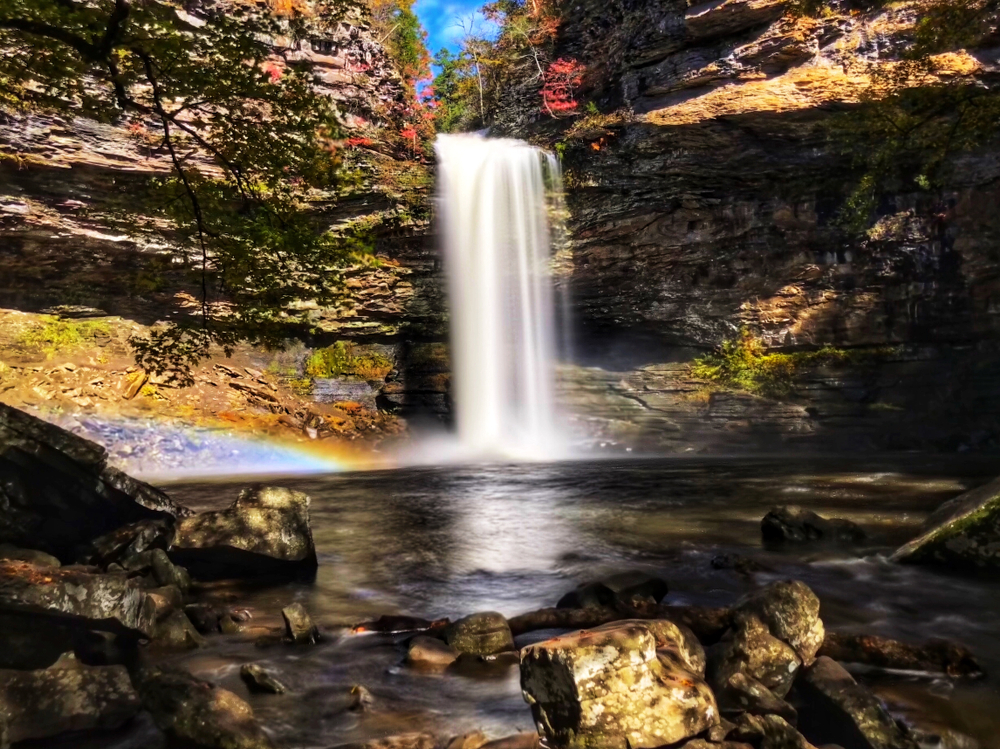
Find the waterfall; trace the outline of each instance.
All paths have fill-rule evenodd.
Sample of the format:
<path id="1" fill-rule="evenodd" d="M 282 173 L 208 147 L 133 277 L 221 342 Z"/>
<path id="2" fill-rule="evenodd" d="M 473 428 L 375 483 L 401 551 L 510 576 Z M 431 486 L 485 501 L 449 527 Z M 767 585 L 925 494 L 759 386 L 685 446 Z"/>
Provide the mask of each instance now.
<path id="1" fill-rule="evenodd" d="M 555 423 L 554 382 L 554 321 L 550 264 L 551 236 L 548 195 L 558 195 L 562 188 L 559 164 L 553 155 L 520 141 L 468 135 L 440 135 L 435 143 L 439 166 L 439 211 L 449 283 L 453 381 L 452 390 L 458 434 L 462 447 L 476 455 L 539 459 L 559 456 L 563 444 Z"/>

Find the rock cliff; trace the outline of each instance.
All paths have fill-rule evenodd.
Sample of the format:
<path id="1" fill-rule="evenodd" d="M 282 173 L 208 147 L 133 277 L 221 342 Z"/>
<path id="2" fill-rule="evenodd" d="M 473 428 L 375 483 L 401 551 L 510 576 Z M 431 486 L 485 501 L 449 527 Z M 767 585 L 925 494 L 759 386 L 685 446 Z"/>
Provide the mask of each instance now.
<path id="1" fill-rule="evenodd" d="M 575 58 L 588 66 L 582 97 L 603 113 L 552 122 L 524 99 L 510 96 L 498 114 L 498 127 L 558 147 L 565 154 L 571 241 L 562 283 L 571 296 L 579 323 L 576 339 L 583 363 L 600 365 L 617 406 L 593 395 L 593 381 L 574 379 L 573 398 L 588 390 L 592 418 L 614 420 L 630 410 L 628 432 L 640 421 L 667 443 L 718 418 L 745 439 L 749 423 L 782 440 L 791 435 L 823 435 L 873 432 L 873 443 L 883 447 L 954 447 L 994 441 L 1000 424 L 995 406 L 998 317 L 997 202 L 1000 197 L 1000 150 L 988 146 L 950 159 L 945 186 L 933 193 L 902 185 L 878 206 L 878 227 L 863 240 L 846 233 L 837 216 L 860 176 L 855 159 L 829 132 L 833 117 L 851 110 L 867 88 L 873 68 L 892 65 L 917 20 L 913 4 L 841 3 L 821 19 L 796 15 L 786 0 L 663 1 L 567 3 L 554 57 Z M 884 365 L 861 372 L 852 369 L 803 373 L 788 406 L 772 407 L 740 394 L 701 395 L 696 409 L 676 394 L 693 389 L 681 364 L 746 327 L 775 350 L 795 351 L 820 347 L 893 347 Z M 998 71 L 995 33 L 978 48 L 941 56 L 935 62 L 938 79 L 965 75 L 992 86 Z"/>

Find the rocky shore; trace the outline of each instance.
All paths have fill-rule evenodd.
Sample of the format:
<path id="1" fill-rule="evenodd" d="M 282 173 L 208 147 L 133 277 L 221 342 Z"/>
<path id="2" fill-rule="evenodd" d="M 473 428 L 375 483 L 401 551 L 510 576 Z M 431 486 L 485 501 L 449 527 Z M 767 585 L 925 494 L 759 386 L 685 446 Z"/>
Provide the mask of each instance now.
<path id="1" fill-rule="evenodd" d="M 673 747 L 692 749 L 775 749 L 821 747 L 883 749 L 940 746 L 931 735 L 892 716 L 864 681 L 872 671 L 932 674 L 937 681 L 982 678 L 975 654 L 953 642 L 918 643 L 827 631 L 818 597 L 803 581 L 778 579 L 718 609 L 686 605 L 670 599 L 670 581 L 645 574 L 623 574 L 579 586 L 548 607 L 508 619 L 497 612 L 456 612 L 456 618 L 433 620 L 387 615 L 336 631 L 316 625 L 299 602 L 254 619 L 235 597 L 213 594 L 212 580 L 310 580 L 319 566 L 309 518 L 310 497 L 282 487 L 247 488 L 225 509 L 194 513 L 163 493 L 108 466 L 105 449 L 12 408 L 0 409 L 0 745 L 56 737 L 68 741 L 144 721 L 155 727 L 161 745 L 215 748 L 276 746 L 273 731 L 244 698 L 181 667 L 176 656 L 214 641 L 253 642 L 258 648 L 311 648 L 329 638 L 370 637 L 375 646 L 397 649 L 400 667 L 419 675 L 446 673 L 464 678 L 517 670 L 536 731 L 491 740 L 481 731 L 454 736 L 447 730 L 397 730 L 364 744 L 365 749 L 481 749 Z M 921 536 L 896 553 L 899 562 L 996 567 L 995 501 L 1000 489 L 990 483 L 950 502 L 931 519 Z M 762 538 L 771 547 L 862 544 L 865 534 L 848 521 L 822 517 L 791 505 L 770 511 L 761 523 Z M 274 674 L 266 665 L 247 661 L 237 671 L 248 692 L 266 700 L 297 691 L 293 673 Z M 345 709 L 360 715 L 377 708 L 379 698 L 359 683 L 344 697 Z M 714 567 L 752 573 L 754 561 L 731 554 L 712 560 Z M 331 735 L 328 746 L 348 746 Z"/>

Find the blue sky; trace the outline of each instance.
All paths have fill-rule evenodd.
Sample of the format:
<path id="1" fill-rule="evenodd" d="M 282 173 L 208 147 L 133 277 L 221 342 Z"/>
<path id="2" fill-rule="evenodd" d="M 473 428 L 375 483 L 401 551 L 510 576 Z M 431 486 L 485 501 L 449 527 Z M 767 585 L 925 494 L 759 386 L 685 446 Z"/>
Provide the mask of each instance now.
<path id="1" fill-rule="evenodd" d="M 428 34 L 427 47 L 433 57 L 443 46 L 456 52 L 465 33 L 462 28 L 462 23 L 468 30 L 470 21 L 474 23 L 477 33 L 485 33 L 490 26 L 477 10 L 487 0 L 417 0 L 412 7 Z"/>

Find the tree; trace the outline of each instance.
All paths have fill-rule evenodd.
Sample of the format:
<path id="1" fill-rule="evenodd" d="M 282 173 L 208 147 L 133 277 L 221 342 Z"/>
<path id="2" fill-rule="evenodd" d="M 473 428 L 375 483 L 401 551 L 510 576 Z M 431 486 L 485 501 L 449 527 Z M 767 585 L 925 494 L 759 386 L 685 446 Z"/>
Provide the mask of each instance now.
<path id="1" fill-rule="evenodd" d="M 342 14 L 338 0 L 273 0 L 269 10 L 250 9 L 239 3 L 188 12 L 192 4 L 164 0 L 5 0 L 0 10 L 0 105 L 10 111 L 44 111 L 128 124 L 170 162 L 173 171 L 154 185 L 155 207 L 177 223 L 183 246 L 195 246 L 201 287 L 200 311 L 193 319 L 132 342 L 139 362 L 153 371 L 181 370 L 206 356 L 211 343 L 230 349 L 238 340 L 276 344 L 288 322 L 297 319 L 294 304 L 301 299 L 331 300 L 341 268 L 358 248 L 321 229 L 310 216 L 309 203 L 315 190 L 335 188 L 342 177 L 334 147 L 341 130 L 332 101 L 316 92 L 312 70 L 273 42 L 276 38 L 304 41 L 307 31 L 336 23 Z"/>

